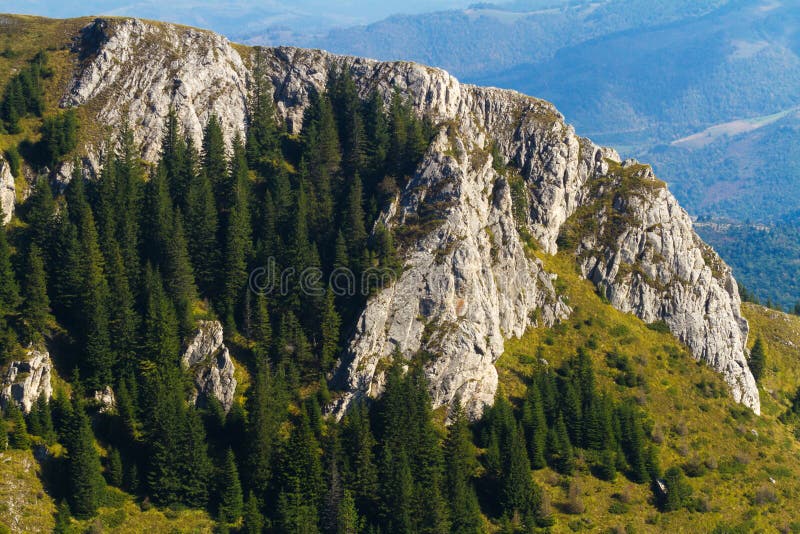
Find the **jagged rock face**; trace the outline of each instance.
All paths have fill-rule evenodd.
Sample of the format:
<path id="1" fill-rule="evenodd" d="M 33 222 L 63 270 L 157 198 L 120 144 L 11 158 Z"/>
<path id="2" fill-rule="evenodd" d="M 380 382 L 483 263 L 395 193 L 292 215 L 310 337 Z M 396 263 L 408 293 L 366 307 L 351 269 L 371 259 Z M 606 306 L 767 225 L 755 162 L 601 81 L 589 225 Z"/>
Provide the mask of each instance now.
<path id="1" fill-rule="evenodd" d="M 0 225 L 8 224 L 13 216 L 15 207 L 15 181 L 10 169 L 9 163 L 0 154 L 0 204 L 4 217 L 0 221 Z"/>
<path id="2" fill-rule="evenodd" d="M 212 397 L 218 399 L 227 413 L 233 403 L 237 382 L 234 376 L 235 368 L 228 349 L 223 342 L 223 326 L 217 321 L 199 321 L 197 330 L 182 357 L 182 365 L 191 372 L 194 378 L 195 390 L 191 400 L 196 404 L 202 403 L 207 399 Z"/>
<path id="3" fill-rule="evenodd" d="M 620 310 L 633 313 L 648 323 L 663 320 L 674 334 L 690 348 L 695 357 L 708 363 L 725 377 L 736 400 L 760 413 L 760 402 L 757 387 L 744 355 L 749 326 L 740 313 L 741 304 L 736 284 L 729 268 L 693 231 L 690 217 L 678 204 L 662 182 L 657 181 L 650 167 L 628 160 L 618 169 L 596 180 L 591 197 L 593 201 L 581 215 L 594 218 L 596 223 L 588 226 L 586 220 L 578 221 L 582 228 L 577 254 L 582 274 L 604 290 L 612 305 Z"/>
<path id="4" fill-rule="evenodd" d="M 180 124 L 200 147 L 203 126 L 212 114 L 217 116 L 229 140 L 244 129 L 247 78 L 248 74 L 240 56 L 224 37 L 209 32 L 188 28 L 144 22 L 134 19 L 108 21 L 99 19 L 84 29 L 77 43 L 81 61 L 77 72 L 61 101 L 62 106 L 74 106 L 91 102 L 100 108 L 96 116 L 99 124 L 120 125 L 126 114 L 134 132 L 134 138 L 143 146 L 145 159 L 153 161 L 158 157 L 164 122 L 171 108 L 175 110 Z"/>
<path id="5" fill-rule="evenodd" d="M 27 359 L 23 361 L 12 361 L 4 378 L 0 392 L 0 402 L 4 407 L 11 401 L 16 402 L 25 413 L 29 413 L 32 407 L 42 394 L 49 401 L 52 395 L 51 375 L 52 363 L 49 354 L 46 350 L 32 348 L 28 350 Z"/>
<path id="6" fill-rule="evenodd" d="M 522 334 L 534 321 L 549 325 L 570 312 L 556 296 L 549 274 L 525 252 L 520 229 L 531 235 L 530 243 L 547 253 L 555 253 L 572 220 L 592 213 L 603 195 L 598 186 L 610 181 L 620 165 L 618 154 L 578 136 L 551 104 L 510 91 L 464 85 L 444 71 L 406 62 L 388 63 L 287 47 L 252 49 L 243 57 L 224 39 L 213 34 L 166 25 L 117 20 L 96 22 L 85 29 L 77 47 L 83 59 L 62 102 L 66 105 L 93 103 L 102 122 L 118 126 L 126 108 L 147 160 L 155 160 L 167 111 L 174 106 L 185 129 L 199 142 L 202 124 L 212 111 L 219 116 L 229 137 L 244 127 L 250 70 L 258 64 L 272 81 L 277 112 L 292 132 L 298 133 L 311 91 L 323 89 L 331 66 L 349 68 L 362 97 L 375 89 L 388 101 L 396 89 L 410 98 L 415 109 L 442 126 L 411 181 L 381 220 L 400 237 L 406 267 L 398 280 L 368 300 L 334 379 L 346 391 L 333 409 L 340 415 L 354 399 L 381 392 L 385 358 L 397 349 L 406 358 L 424 358 L 436 406 L 448 403 L 458 394 L 474 416 L 493 398 L 498 379 L 493 364 L 502 352 L 504 339 Z M 605 289 L 612 304 L 649 322 L 662 319 L 696 356 L 724 374 L 736 399 L 758 411 L 758 392 L 743 358 L 748 326 L 739 313 L 739 297 L 729 269 L 694 234 L 689 219 L 665 189 L 641 195 L 622 190 L 612 195 L 613 204 L 636 213 L 621 228 L 600 219 L 599 226 L 615 230 L 615 241 L 608 247 L 606 232 L 587 231 L 576 252 L 583 274 Z M 213 384 L 218 371 L 232 377 L 225 359 L 208 367 L 204 384 Z M 628 276 L 621 264 L 634 265 L 649 276 Z M 502 162 L 492 162 L 491 146 L 495 146 Z"/>

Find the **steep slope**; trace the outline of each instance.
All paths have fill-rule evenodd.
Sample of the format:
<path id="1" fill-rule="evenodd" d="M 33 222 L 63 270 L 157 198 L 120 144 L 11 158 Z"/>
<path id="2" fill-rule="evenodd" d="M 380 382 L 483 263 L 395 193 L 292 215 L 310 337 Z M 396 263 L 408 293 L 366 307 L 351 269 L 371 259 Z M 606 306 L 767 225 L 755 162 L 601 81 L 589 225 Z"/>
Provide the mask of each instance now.
<path id="1" fill-rule="evenodd" d="M 346 389 L 336 406 L 339 414 L 353 398 L 380 393 L 384 358 L 398 350 L 405 358 L 423 357 L 437 407 L 460 396 L 475 415 L 495 396 L 497 377 L 493 364 L 502 353 L 505 339 L 521 336 L 532 324 L 550 326 L 570 313 L 539 260 L 525 254 L 526 246 L 554 254 L 569 217 L 601 217 L 601 224 L 580 234 L 582 246 L 576 251 L 585 275 L 604 288 L 614 306 L 649 321 L 663 320 L 696 356 L 723 374 L 737 399 L 759 413 L 759 397 L 743 354 L 748 329 L 738 312 L 739 299 L 735 283 L 723 263 L 693 232 L 688 217 L 645 167 L 631 175 L 613 150 L 601 148 L 576 134 L 551 104 L 513 92 L 463 85 L 444 71 L 410 63 L 385 63 L 293 48 L 236 48 L 219 36 L 192 29 L 128 19 L 100 19 L 83 28 L 73 47 L 74 76 L 64 89 L 63 106 L 80 106 L 95 122 L 113 127 L 129 120 L 146 159 L 154 160 L 167 112 L 174 107 L 185 130 L 199 142 L 202 124 L 212 112 L 219 116 L 229 137 L 244 130 L 250 71 L 258 64 L 272 80 L 277 110 L 291 131 L 298 132 L 310 92 L 322 89 L 331 66 L 349 68 L 362 95 L 375 89 L 388 101 L 396 90 L 410 98 L 417 112 L 435 122 L 438 133 L 411 180 L 382 218 L 399 239 L 406 267 L 398 280 L 367 301 L 334 382 Z M 89 161 L 96 166 L 104 147 L 85 135 Z M 619 179 L 633 181 L 635 187 L 626 187 Z"/>

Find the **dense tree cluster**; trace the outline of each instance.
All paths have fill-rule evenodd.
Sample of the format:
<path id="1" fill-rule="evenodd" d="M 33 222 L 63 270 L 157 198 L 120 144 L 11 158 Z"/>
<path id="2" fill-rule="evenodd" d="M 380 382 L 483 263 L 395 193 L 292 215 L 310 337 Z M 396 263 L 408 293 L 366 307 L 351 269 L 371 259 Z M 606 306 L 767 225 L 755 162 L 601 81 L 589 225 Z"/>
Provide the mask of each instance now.
<path id="1" fill-rule="evenodd" d="M 0 133 L 18 134 L 21 130 L 19 123 L 20 119 L 30 115 L 41 117 L 44 110 L 45 93 L 43 83 L 44 79 L 49 77 L 53 74 L 47 65 L 47 55 L 43 52 L 39 52 L 28 64 L 9 80 L 2 95 L 0 102 Z"/>

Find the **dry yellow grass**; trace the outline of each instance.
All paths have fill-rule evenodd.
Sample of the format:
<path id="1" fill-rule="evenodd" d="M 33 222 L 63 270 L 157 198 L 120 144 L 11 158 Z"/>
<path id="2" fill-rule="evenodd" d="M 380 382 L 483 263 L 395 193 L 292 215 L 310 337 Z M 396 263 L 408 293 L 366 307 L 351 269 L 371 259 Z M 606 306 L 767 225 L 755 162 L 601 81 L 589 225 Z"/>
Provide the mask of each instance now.
<path id="1" fill-rule="evenodd" d="M 655 434 L 664 438 L 659 450 L 663 469 L 695 460 L 717 466 L 702 476 L 690 479 L 695 496 L 706 500 L 709 511 L 660 513 L 651 502 L 652 493 L 648 485 L 635 485 L 620 475 L 614 483 L 599 481 L 584 466 L 575 476 L 581 486 L 586 512 L 578 516 L 564 514 L 558 504 L 566 502 L 566 480 L 547 468 L 533 475 L 552 498 L 557 519 L 556 532 L 575 530 L 600 531 L 629 526 L 636 532 L 707 532 L 722 524 L 731 526 L 746 525 L 749 531 L 773 532 L 777 526 L 800 530 L 800 510 L 793 504 L 800 501 L 800 443 L 793 438 L 792 430 L 778 421 L 788 391 L 800 382 L 800 371 L 794 364 L 800 356 L 800 318 L 772 317 L 776 312 L 746 307 L 755 334 L 764 336 L 770 357 L 764 388 L 779 391 L 776 402 L 762 389 L 763 416 L 755 417 L 732 401 L 720 376 L 705 365 L 695 361 L 673 336 L 652 330 L 635 316 L 617 311 L 595 294 L 593 285 L 578 275 L 573 258 L 566 255 L 550 256 L 538 253 L 548 270 L 559 275 L 557 284 L 575 313 L 555 328 L 533 328 L 521 338 L 506 342 L 506 352 L 497 364 L 502 386 L 511 399 L 520 397 L 539 357 L 556 366 L 576 353 L 578 347 L 591 347 L 600 386 L 616 398 L 635 397 L 648 413 Z M 647 381 L 645 388 L 628 388 L 614 383 L 617 371 L 607 365 L 605 355 L 611 351 L 628 356 Z M 754 504 L 755 492 L 766 485 L 776 490 L 778 502 L 762 505 Z M 629 501 L 623 514 L 610 512 L 620 493 Z M 796 350 L 777 351 L 789 341 Z"/>

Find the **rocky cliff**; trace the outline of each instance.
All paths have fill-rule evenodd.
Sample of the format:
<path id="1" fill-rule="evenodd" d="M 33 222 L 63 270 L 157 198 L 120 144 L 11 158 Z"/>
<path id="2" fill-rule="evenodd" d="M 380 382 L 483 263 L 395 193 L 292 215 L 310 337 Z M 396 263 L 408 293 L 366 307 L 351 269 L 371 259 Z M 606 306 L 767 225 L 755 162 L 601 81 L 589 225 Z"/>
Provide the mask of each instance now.
<path id="1" fill-rule="evenodd" d="M 235 367 L 231 358 L 229 350 L 224 344 L 223 340 L 224 336 L 222 324 L 217 321 L 199 321 L 197 329 L 192 339 L 188 344 L 181 361 L 184 368 L 190 371 L 194 378 L 195 389 L 191 399 L 194 404 L 204 403 L 210 398 L 216 398 L 222 405 L 226 412 L 230 409 L 233 403 L 237 382 L 234 376 Z"/>
<path id="2" fill-rule="evenodd" d="M 51 379 L 52 363 L 48 351 L 32 348 L 27 351 L 27 359 L 19 361 L 12 361 L 0 385 L 0 405 L 5 407 L 8 402 L 16 402 L 25 414 L 29 413 L 33 405 L 42 394 L 48 401 L 52 395 L 52 388 Z"/>
<path id="3" fill-rule="evenodd" d="M 15 206 L 15 181 L 10 169 L 9 163 L 0 154 L 0 206 L 2 209 L 3 217 L 0 221 L 0 225 L 8 224 L 14 214 Z"/>
<path id="4" fill-rule="evenodd" d="M 532 323 L 550 325 L 571 312 L 553 288 L 552 277 L 526 248 L 551 254 L 570 244 L 583 274 L 601 288 L 614 306 L 651 322 L 661 320 L 700 358 L 725 375 L 735 398 L 759 412 L 758 392 L 743 355 L 748 327 L 739 312 L 739 296 L 728 267 L 694 234 L 688 216 L 645 168 L 621 163 L 616 153 L 578 136 L 551 104 L 510 91 L 464 85 L 444 71 L 406 62 L 385 63 L 293 48 L 238 49 L 219 36 L 187 28 L 129 20 L 108 19 L 89 24 L 75 42 L 76 71 L 62 99 L 63 106 L 86 105 L 102 123 L 113 125 L 129 119 L 146 158 L 155 158 L 167 110 L 174 107 L 186 131 L 199 141 L 202 125 L 211 112 L 219 116 L 229 137 L 244 129 L 247 95 L 254 65 L 258 63 L 272 80 L 277 111 L 291 131 L 298 132 L 310 92 L 323 88 L 331 65 L 350 69 L 362 94 L 376 89 L 388 100 L 395 90 L 409 96 L 416 110 L 437 123 L 438 133 L 410 182 L 382 218 L 399 239 L 406 266 L 400 279 L 368 301 L 337 370 L 335 382 L 346 391 L 334 408 L 340 414 L 354 398 L 380 393 L 385 360 L 394 353 L 424 361 L 437 407 L 460 395 L 474 415 L 492 401 L 498 382 L 493 363 L 503 352 L 504 339 L 521 335 Z M 625 177 L 640 171 L 636 187 L 627 187 Z"/>

